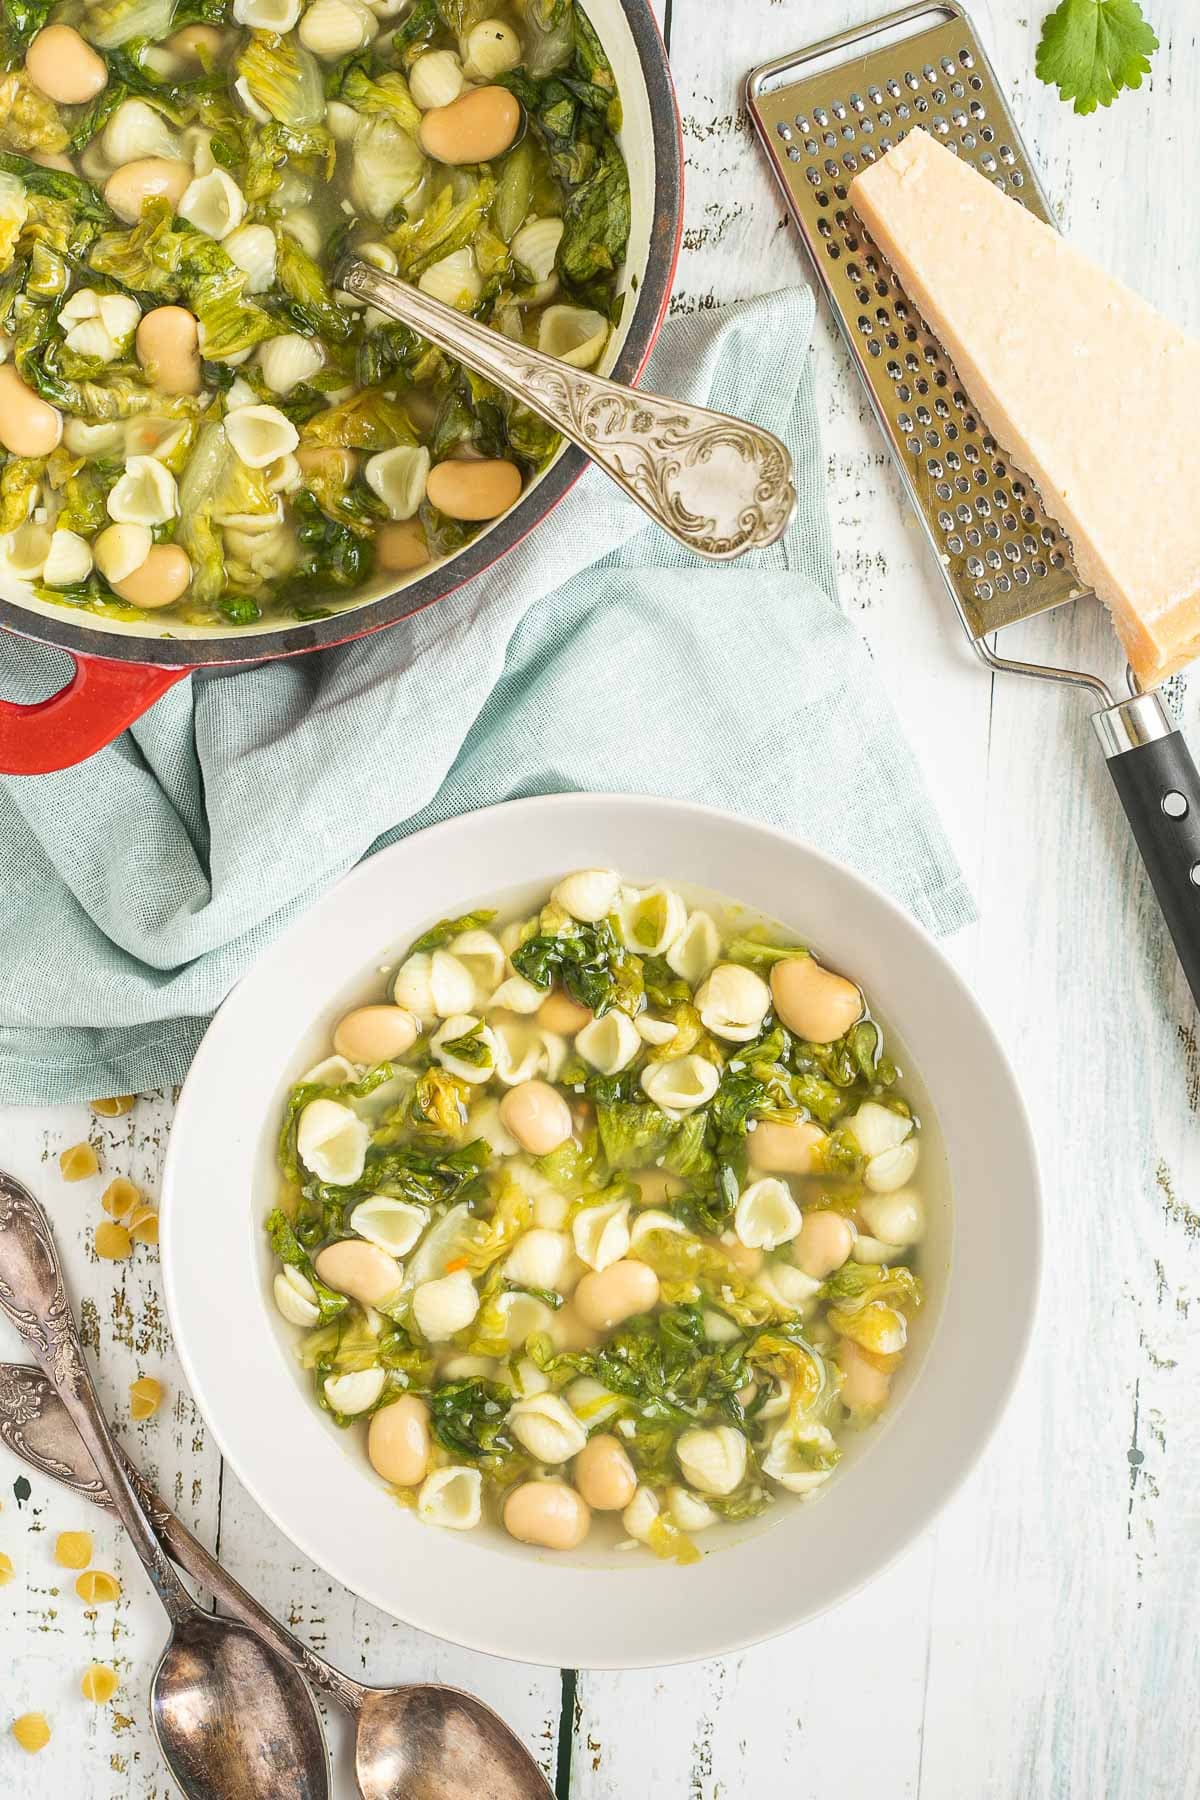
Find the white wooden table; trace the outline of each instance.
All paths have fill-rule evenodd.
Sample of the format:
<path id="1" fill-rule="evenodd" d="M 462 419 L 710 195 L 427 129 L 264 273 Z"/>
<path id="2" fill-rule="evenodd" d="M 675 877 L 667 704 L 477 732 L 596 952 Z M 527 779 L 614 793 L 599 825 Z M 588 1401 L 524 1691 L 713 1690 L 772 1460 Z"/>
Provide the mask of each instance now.
<path id="1" fill-rule="evenodd" d="M 982 1464 L 935 1527 L 885 1577 L 833 1614 L 779 1642 L 718 1663 L 629 1675 L 537 1671 L 459 1651 L 403 1627 L 336 1587 L 268 1523 L 221 1462 L 183 1385 L 167 1333 L 155 1252 L 121 1265 L 98 1263 L 87 1245 L 103 1180 L 122 1172 L 155 1194 L 171 1104 L 142 1100 L 130 1118 L 95 1122 L 84 1108 L 0 1112 L 0 1160 L 50 1202 L 110 1414 L 128 1421 L 128 1384 L 138 1372 L 158 1375 L 169 1391 L 160 1417 L 122 1432 L 141 1465 L 187 1522 L 274 1611 L 347 1670 L 371 1679 L 442 1679 L 479 1691 L 526 1736 L 561 1795 L 577 1800 L 731 1800 L 769 1795 L 940 1800 L 1185 1800 L 1200 1793 L 1200 1639 L 1194 1619 L 1200 1568 L 1200 1343 L 1191 1304 L 1200 1287 L 1200 1059 L 1194 1011 L 1131 847 L 1077 696 L 987 675 L 967 651 L 827 321 L 816 344 L 841 595 L 877 656 L 978 899 L 981 923 L 951 944 L 1013 1055 L 1035 1120 L 1047 1186 L 1048 1270 L 1036 1339 L 1019 1394 Z M 0 1545 L 17 1567 L 0 1596 L 0 1793 L 36 1800 L 149 1800 L 172 1792 L 148 1727 L 146 1692 L 164 1624 L 120 1533 L 102 1516 L 36 1477 L 23 1504 L 13 1492 L 20 1466 L 0 1451 Z M 1162 41 L 1152 84 L 1093 119 L 1077 119 L 1032 74 L 1042 8 L 974 0 L 974 13 L 1048 188 L 1075 240 L 1194 331 L 1200 331 L 1200 247 L 1191 182 L 1200 81 L 1192 0 L 1145 0 Z M 683 111 L 689 194 L 675 309 L 687 310 L 807 278 L 739 100 L 747 68 L 881 9 L 877 0 L 660 1 Z M 1114 644 L 1102 619 L 1080 608 L 1027 627 L 1025 648 L 1117 673 Z M 122 1577 L 121 1604 L 89 1613 L 51 1557 L 55 1533 L 78 1526 L 95 1532 L 97 1561 Z M 90 1134 L 103 1156 L 102 1180 L 64 1187 L 54 1162 L 60 1148 Z M 79 1698 L 79 1675 L 92 1658 L 116 1664 L 122 1679 L 117 1702 L 99 1710 Z M 24 1709 L 45 1710 L 55 1731 L 49 1748 L 27 1761 L 6 1730 Z M 353 1793 L 340 1721 L 332 1721 L 339 1800 Z M 1112 371 L 1114 407 L 1136 371 Z M 1196 707 L 1174 694 L 1200 744 Z"/>

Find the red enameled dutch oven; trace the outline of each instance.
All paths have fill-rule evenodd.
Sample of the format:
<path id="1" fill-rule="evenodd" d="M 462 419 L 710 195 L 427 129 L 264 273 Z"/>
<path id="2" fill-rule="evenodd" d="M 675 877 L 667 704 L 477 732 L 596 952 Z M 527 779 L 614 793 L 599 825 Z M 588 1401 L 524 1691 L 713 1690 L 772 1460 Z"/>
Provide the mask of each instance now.
<path id="1" fill-rule="evenodd" d="M 478 575 L 536 527 L 588 465 L 583 453 L 568 445 L 510 511 L 456 555 L 397 589 L 374 595 L 326 619 L 233 631 L 215 629 L 173 633 L 150 620 L 128 625 L 36 601 L 25 585 L 9 581 L 0 597 L 0 628 L 62 647 L 76 667 L 68 685 L 44 701 L 26 706 L 0 698 L 0 773 L 39 774 L 74 766 L 111 741 L 172 686 L 198 667 L 254 664 L 273 657 L 297 655 L 347 642 L 404 619 Z M 625 117 L 620 140 L 631 174 L 631 226 L 624 311 L 609 372 L 618 380 L 636 382 L 659 328 L 670 296 L 682 225 L 682 147 L 678 112 L 663 42 L 646 0 L 586 0 L 586 9 L 613 65 Z"/>

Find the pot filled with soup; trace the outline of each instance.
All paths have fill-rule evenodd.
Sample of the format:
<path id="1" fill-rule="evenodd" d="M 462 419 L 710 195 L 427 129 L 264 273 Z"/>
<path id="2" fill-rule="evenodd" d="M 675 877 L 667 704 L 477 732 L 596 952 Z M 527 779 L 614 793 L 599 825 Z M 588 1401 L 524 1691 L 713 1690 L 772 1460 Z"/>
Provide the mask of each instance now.
<path id="1" fill-rule="evenodd" d="M 640 372 L 666 306 L 678 243 L 681 203 L 678 120 L 661 40 L 643 0 L 378 0 L 21 0 L 4 11 L 0 106 L 0 625 L 71 651 L 76 673 L 63 691 L 32 707 L 0 699 L 0 770 L 28 774 L 71 765 L 104 745 L 193 666 L 247 662 L 334 645 L 406 617 L 485 569 L 548 513 L 586 463 L 535 415 L 333 283 L 337 261 L 349 251 L 520 341 L 628 382 Z"/>

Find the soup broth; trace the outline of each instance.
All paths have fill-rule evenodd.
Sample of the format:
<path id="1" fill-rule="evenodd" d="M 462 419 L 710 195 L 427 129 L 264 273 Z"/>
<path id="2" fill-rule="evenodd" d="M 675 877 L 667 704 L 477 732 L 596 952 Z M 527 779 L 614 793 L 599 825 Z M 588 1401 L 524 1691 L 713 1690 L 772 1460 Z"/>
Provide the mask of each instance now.
<path id="1" fill-rule="evenodd" d="M 686 1564 L 715 1526 L 752 1520 L 788 1493 L 808 1499 L 826 1486 L 853 1435 L 885 1413 L 923 1301 L 921 1244 L 944 1256 L 937 1158 L 922 1157 L 923 1123 L 865 994 L 781 930 L 730 902 L 690 901 L 668 885 L 632 888 L 612 869 L 569 873 L 537 904 L 483 910 L 432 926 L 370 995 L 336 1021 L 325 1056 L 290 1090 L 280 1137 L 282 1191 L 266 1225 L 276 1257 L 275 1304 L 303 1332 L 296 1349 L 322 1409 L 357 1434 L 375 1471 L 424 1522 L 466 1531 L 491 1519 L 524 1543 L 577 1551 L 606 1513 L 623 1541 Z"/>

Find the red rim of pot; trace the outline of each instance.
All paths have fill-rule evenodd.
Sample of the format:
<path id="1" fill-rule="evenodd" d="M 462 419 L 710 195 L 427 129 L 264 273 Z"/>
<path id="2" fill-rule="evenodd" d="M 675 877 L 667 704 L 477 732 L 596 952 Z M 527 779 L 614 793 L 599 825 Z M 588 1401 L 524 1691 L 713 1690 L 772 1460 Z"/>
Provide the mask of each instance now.
<path id="1" fill-rule="evenodd" d="M 79 622 L 82 616 L 64 608 L 62 616 L 41 614 L 0 597 L 0 628 L 58 647 L 71 654 L 76 666 L 68 685 L 44 701 L 27 705 L 0 699 L 0 773 L 35 774 L 71 767 L 111 741 L 173 685 L 198 667 L 252 664 L 340 645 L 393 625 L 445 597 L 495 563 L 542 521 L 588 465 L 586 455 L 569 444 L 557 461 L 508 516 L 450 560 L 400 590 L 326 619 L 291 623 L 270 634 L 229 633 L 190 640 L 104 632 Z M 626 336 L 611 373 L 617 381 L 636 382 L 667 311 L 682 233 L 683 159 L 680 120 L 665 47 L 647 0 L 620 0 L 635 46 L 647 94 L 654 154 L 654 194 L 649 250 Z"/>

